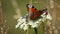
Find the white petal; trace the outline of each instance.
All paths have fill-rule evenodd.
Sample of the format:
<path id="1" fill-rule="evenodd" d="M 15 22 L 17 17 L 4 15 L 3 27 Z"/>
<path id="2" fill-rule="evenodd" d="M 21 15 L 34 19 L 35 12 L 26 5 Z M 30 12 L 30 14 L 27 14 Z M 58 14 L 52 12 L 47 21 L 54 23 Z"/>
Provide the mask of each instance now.
<path id="1" fill-rule="evenodd" d="M 50 20 L 52 20 L 52 18 L 50 14 L 48 14 L 46 18 Z"/>
<path id="2" fill-rule="evenodd" d="M 25 32 L 28 28 L 28 24 L 25 24 L 24 28 L 23 28 Z"/>

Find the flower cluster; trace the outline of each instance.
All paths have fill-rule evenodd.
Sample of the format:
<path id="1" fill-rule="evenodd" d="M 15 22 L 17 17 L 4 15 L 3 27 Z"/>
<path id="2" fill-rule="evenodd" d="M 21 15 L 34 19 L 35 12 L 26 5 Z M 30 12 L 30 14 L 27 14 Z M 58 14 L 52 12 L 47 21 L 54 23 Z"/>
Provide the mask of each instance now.
<path id="1" fill-rule="evenodd" d="M 19 28 L 24 30 L 24 31 L 28 29 L 28 28 L 30 24 L 31 28 L 35 28 L 36 26 L 36 28 L 40 26 L 41 23 L 46 21 L 46 19 L 51 20 L 52 20 L 52 16 L 51 18 L 50 14 L 46 15 L 45 14 L 44 12 L 41 16 L 43 17 L 36 20 L 37 21 L 30 20 L 28 24 L 26 20 L 27 20 L 26 16 L 27 18 L 27 15 L 23 17 L 21 17 L 16 21 L 18 22 L 16 26 L 14 27 L 16 28 L 21 27 Z"/>

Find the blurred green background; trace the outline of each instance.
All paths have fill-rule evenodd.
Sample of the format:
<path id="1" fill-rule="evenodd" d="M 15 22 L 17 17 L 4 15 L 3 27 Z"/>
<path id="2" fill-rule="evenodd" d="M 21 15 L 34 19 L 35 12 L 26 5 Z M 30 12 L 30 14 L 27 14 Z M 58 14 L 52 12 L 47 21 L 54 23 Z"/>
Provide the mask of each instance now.
<path id="1" fill-rule="evenodd" d="M 16 12 L 14 7 L 12 3 L 12 0 L 1 0 L 2 4 L 2 6 L 4 17 L 6 21 L 5 26 L 6 24 L 6 28 L 9 27 L 9 29 L 7 33 L 8 34 L 26 34 L 26 32 L 22 30 L 20 31 L 19 27 L 17 30 L 15 27 L 16 23 L 17 25 L 17 21 L 18 20 L 14 19 L 14 15 L 16 15 Z M 26 4 L 30 2 L 30 0 L 16 0 L 18 6 L 21 11 L 22 16 L 23 16 L 27 13 Z M 40 0 L 36 2 L 40 2 L 41 3 L 33 3 L 33 4 L 38 10 L 41 9 L 39 10 L 46 8 L 47 2 L 47 0 Z M 44 34 L 43 27 L 43 25 L 41 24 L 38 29 L 38 34 Z M 34 34 L 34 29 L 29 29 L 29 34 Z M 56 1 L 60 6 L 60 0 L 56 0 Z M 37 1 L 35 0 L 33 0 L 33 2 Z M 59 7 L 58 10 L 59 11 L 60 11 Z M 59 12 L 58 11 L 58 13 L 59 13 Z M 57 16 L 58 16 L 58 15 L 57 14 Z"/>

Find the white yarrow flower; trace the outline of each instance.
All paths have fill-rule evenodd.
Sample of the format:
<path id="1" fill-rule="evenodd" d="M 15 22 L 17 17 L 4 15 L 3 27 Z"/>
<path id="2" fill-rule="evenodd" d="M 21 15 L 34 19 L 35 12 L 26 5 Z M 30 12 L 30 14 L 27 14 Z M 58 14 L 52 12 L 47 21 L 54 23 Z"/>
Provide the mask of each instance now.
<path id="1" fill-rule="evenodd" d="M 23 28 L 25 32 L 28 28 L 28 24 L 25 24 L 24 28 Z"/>
<path id="2" fill-rule="evenodd" d="M 52 20 L 52 18 L 50 14 L 48 13 L 47 17 L 45 18 L 47 19 Z"/>
<path id="3" fill-rule="evenodd" d="M 30 27 L 34 28 L 39 26 L 37 25 L 39 24 L 35 23 Z"/>

